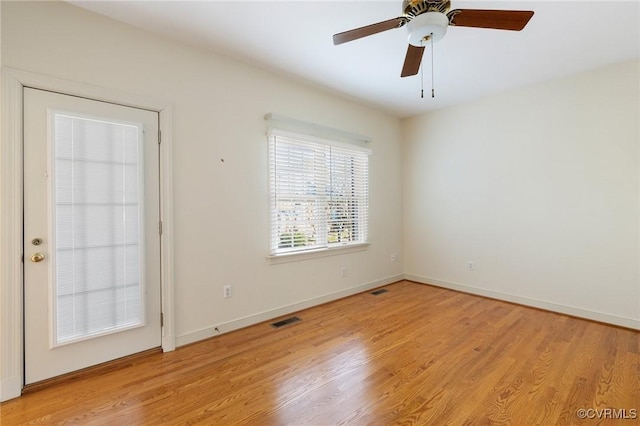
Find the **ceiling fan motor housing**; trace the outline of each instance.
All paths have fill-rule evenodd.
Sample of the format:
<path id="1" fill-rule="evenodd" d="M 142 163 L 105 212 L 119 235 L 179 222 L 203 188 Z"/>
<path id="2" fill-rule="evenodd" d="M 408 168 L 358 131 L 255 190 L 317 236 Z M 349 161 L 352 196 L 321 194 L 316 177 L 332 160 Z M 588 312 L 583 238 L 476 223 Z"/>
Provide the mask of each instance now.
<path id="1" fill-rule="evenodd" d="M 433 39 L 433 42 L 436 42 L 443 38 L 446 33 L 449 23 L 448 17 L 443 12 L 427 12 L 419 15 L 414 18 L 407 24 L 408 32 L 408 38 L 409 44 L 418 47 L 426 45 L 426 41 Z"/>
<path id="2" fill-rule="evenodd" d="M 402 9 L 403 14 L 410 18 L 410 19 L 426 12 L 440 12 L 446 14 L 450 9 L 450 0 L 403 0 Z"/>

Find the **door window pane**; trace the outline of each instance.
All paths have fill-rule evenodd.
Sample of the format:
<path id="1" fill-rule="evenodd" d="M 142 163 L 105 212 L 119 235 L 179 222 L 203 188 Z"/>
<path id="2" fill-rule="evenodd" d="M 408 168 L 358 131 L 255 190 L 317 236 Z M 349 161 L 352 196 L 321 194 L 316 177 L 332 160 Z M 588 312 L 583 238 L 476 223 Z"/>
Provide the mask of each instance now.
<path id="1" fill-rule="evenodd" d="M 54 171 L 53 188 L 54 258 L 54 346 L 143 325 L 142 285 L 143 281 L 141 266 L 143 234 L 142 217 L 142 157 L 141 126 L 87 118 L 63 113 L 53 113 Z"/>

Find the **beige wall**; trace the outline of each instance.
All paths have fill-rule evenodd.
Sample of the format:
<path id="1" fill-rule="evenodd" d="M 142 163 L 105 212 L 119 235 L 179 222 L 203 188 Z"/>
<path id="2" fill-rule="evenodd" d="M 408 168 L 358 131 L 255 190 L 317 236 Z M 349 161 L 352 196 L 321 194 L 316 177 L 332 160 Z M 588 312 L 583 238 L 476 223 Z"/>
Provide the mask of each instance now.
<path id="1" fill-rule="evenodd" d="M 214 327 L 224 324 L 223 331 L 285 309 L 331 298 L 401 277 L 402 264 L 390 262 L 390 253 L 402 253 L 401 153 L 399 120 L 380 112 L 302 83 L 288 80 L 212 53 L 165 40 L 65 3 L 45 2 L 2 2 L 2 62 L 4 66 L 140 95 L 166 99 L 173 105 L 176 335 L 179 345 L 210 335 Z M 371 137 L 370 182 L 370 246 L 366 251 L 275 265 L 267 261 L 269 230 L 266 124 L 263 117 L 268 111 Z M 233 284 L 233 296 L 227 300 L 222 297 L 224 284 Z M 347 277 L 341 278 L 341 267 L 349 268 Z"/>
<path id="2" fill-rule="evenodd" d="M 405 275 L 421 281 L 640 328 L 639 176 L 640 114 L 640 63 L 636 60 L 601 69 L 504 93 L 404 121 L 404 215 Z M 475 270 L 467 270 L 467 261 L 474 261 Z"/>

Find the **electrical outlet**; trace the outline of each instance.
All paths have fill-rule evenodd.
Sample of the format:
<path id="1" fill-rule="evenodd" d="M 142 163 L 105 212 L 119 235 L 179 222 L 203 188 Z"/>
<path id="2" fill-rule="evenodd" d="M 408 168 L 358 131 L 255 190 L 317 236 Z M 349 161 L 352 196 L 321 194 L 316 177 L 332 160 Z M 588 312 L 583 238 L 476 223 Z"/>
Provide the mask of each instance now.
<path id="1" fill-rule="evenodd" d="M 343 278 L 347 277 L 348 273 L 348 269 L 346 267 L 342 267 L 341 270 L 341 277 Z"/>
<path id="2" fill-rule="evenodd" d="M 468 261 L 467 264 L 467 269 L 469 270 L 473 270 L 474 268 L 474 261 Z"/>
<path id="3" fill-rule="evenodd" d="M 223 294 L 224 298 L 228 298 L 231 297 L 232 293 L 232 286 L 230 285 L 225 285 L 223 288 Z"/>
<path id="4" fill-rule="evenodd" d="M 398 260 L 398 254 L 396 253 L 392 253 L 390 256 L 391 263 L 392 262 L 397 262 Z"/>

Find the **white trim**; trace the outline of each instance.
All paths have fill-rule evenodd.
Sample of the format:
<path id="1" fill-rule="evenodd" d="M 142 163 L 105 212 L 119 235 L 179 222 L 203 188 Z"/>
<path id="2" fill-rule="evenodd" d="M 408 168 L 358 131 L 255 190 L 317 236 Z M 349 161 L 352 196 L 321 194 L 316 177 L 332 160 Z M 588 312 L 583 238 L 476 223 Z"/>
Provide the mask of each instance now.
<path id="1" fill-rule="evenodd" d="M 300 251 L 286 252 L 272 255 L 267 257 L 272 265 L 297 261 L 307 260 L 311 259 L 336 255 L 340 255 L 367 250 L 370 243 L 357 243 L 353 244 L 347 244 L 343 246 L 338 246 L 326 247 L 305 251 Z"/>
<path id="2" fill-rule="evenodd" d="M 2 86 L 2 137 L 0 141 L 0 210 L 0 375 L 0 401 L 4 401 L 20 395 L 23 381 L 22 328 L 22 227 L 22 129 L 21 122 L 22 118 L 21 99 L 22 86 L 17 78 L 6 76 L 3 71 Z"/>
<path id="3" fill-rule="evenodd" d="M 24 373 L 23 369 L 22 270 L 22 162 L 22 90 L 24 86 L 72 95 L 159 112 L 162 142 L 160 146 L 161 170 L 161 212 L 163 224 L 162 245 L 162 309 L 164 320 L 162 347 L 165 352 L 175 349 L 174 314 L 173 239 L 172 146 L 172 109 L 169 102 L 91 85 L 60 79 L 9 68 L 2 68 L 2 104 L 0 154 L 0 248 L 0 322 L 0 402 L 20 396 Z"/>
<path id="4" fill-rule="evenodd" d="M 404 279 L 423 284 L 440 287 L 462 292 L 523 305 L 558 313 L 600 322 L 632 329 L 640 330 L 640 320 L 618 316 L 557 303 L 504 293 L 463 284 L 450 282 L 437 279 L 405 274 Z"/>
<path id="5" fill-rule="evenodd" d="M 163 108 L 160 112 L 160 130 L 162 137 L 162 142 L 160 146 L 160 154 L 161 220 L 163 224 L 161 239 L 161 268 L 163 325 L 162 332 L 162 348 L 164 352 L 172 351 L 176 348 L 175 333 L 174 294 L 174 235 L 173 194 L 173 109 L 171 104 L 165 103 Z"/>
<path id="6" fill-rule="evenodd" d="M 297 133 L 308 134 L 325 139 L 334 140 L 350 143 L 361 144 L 370 143 L 372 139 L 370 137 L 337 129 L 313 123 L 311 123 L 295 119 L 272 113 L 266 113 L 263 118 L 269 123 L 270 128 L 285 130 Z"/>
<path id="7" fill-rule="evenodd" d="M 267 131 L 267 137 L 271 138 L 280 136 L 281 137 L 295 140 L 304 143 L 310 142 L 324 145 L 328 145 L 333 147 L 351 150 L 364 153 L 368 155 L 372 155 L 372 150 L 359 144 L 342 142 L 338 140 L 321 137 L 313 133 L 308 134 L 306 133 L 295 132 L 277 127 L 272 128 L 270 127 Z"/>
<path id="8" fill-rule="evenodd" d="M 177 345 L 182 346 L 242 328 L 270 320 L 305 309 L 367 291 L 379 287 L 403 280 L 403 275 L 399 274 L 366 283 L 353 287 L 292 304 L 260 313 L 202 329 L 197 331 L 185 334 L 177 337 Z"/>
<path id="9" fill-rule="evenodd" d="M 16 376 L 12 376 L 14 377 L 4 378 L 0 383 L 0 403 L 17 397 L 21 395 L 23 384 L 22 377 Z"/>

